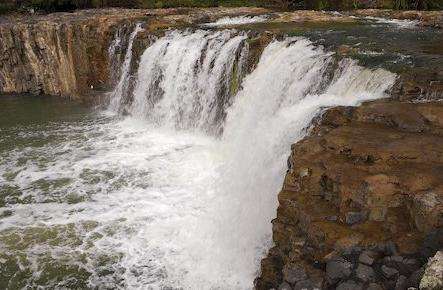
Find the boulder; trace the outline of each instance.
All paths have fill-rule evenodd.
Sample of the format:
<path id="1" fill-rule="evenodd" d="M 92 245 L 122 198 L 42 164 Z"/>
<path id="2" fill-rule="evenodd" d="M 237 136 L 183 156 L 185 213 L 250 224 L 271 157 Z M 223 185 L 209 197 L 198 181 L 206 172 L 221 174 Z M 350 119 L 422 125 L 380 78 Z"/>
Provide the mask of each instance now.
<path id="1" fill-rule="evenodd" d="M 388 266 L 383 265 L 381 268 L 382 273 L 384 277 L 390 280 L 394 279 L 399 273 L 397 269 L 386 267 Z"/>
<path id="2" fill-rule="evenodd" d="M 420 264 L 418 260 L 410 258 L 404 258 L 401 256 L 391 256 L 383 259 L 383 262 L 386 266 L 397 269 L 401 274 L 409 276 L 410 274 L 419 269 L 421 265 Z"/>
<path id="3" fill-rule="evenodd" d="M 367 289 L 365 290 L 384 290 L 384 288 L 378 284 L 376 283 L 370 283 L 367 287 Z"/>
<path id="4" fill-rule="evenodd" d="M 356 277 L 362 281 L 366 283 L 367 282 L 371 282 L 375 280 L 375 273 L 373 269 L 369 266 L 363 264 L 359 264 L 356 271 Z"/>
<path id="5" fill-rule="evenodd" d="M 366 218 L 366 214 L 365 214 L 362 212 L 347 212 L 345 218 L 345 222 L 350 225 L 363 222 Z"/>
<path id="6" fill-rule="evenodd" d="M 339 284 L 336 289 L 337 290 L 362 290 L 363 288 L 363 286 L 355 281 L 350 280 Z"/>
<path id="7" fill-rule="evenodd" d="M 352 271 L 353 264 L 350 262 L 341 257 L 339 257 L 327 262 L 326 267 L 326 273 L 328 280 L 332 283 L 338 282 L 339 280 L 343 280 L 351 275 Z"/>
<path id="8" fill-rule="evenodd" d="M 397 280 L 395 286 L 395 290 L 402 290 L 406 289 L 407 282 L 407 278 L 404 276 L 400 276 Z"/>
<path id="9" fill-rule="evenodd" d="M 298 282 L 294 285 L 293 290 L 310 290 L 319 289 L 313 285 L 312 281 L 308 280 L 303 280 Z"/>
<path id="10" fill-rule="evenodd" d="M 286 282 L 283 282 L 278 288 L 278 290 L 292 290 L 292 288 L 290 284 Z"/>
<path id="11" fill-rule="evenodd" d="M 411 274 L 408 279 L 407 282 L 408 287 L 411 287 L 418 288 L 421 280 L 423 276 L 424 272 L 424 268 L 420 268 Z"/>
<path id="12" fill-rule="evenodd" d="M 286 264 L 283 269 L 283 276 L 284 280 L 291 284 L 295 284 L 295 283 L 300 281 L 305 280 L 308 278 L 306 273 L 304 269 L 301 265 L 295 264 Z"/>
<path id="13" fill-rule="evenodd" d="M 370 265 L 369 266 L 373 264 L 375 260 L 375 258 L 374 258 L 376 254 L 372 251 L 364 251 L 360 254 L 359 258 L 359 262 L 366 265 Z"/>

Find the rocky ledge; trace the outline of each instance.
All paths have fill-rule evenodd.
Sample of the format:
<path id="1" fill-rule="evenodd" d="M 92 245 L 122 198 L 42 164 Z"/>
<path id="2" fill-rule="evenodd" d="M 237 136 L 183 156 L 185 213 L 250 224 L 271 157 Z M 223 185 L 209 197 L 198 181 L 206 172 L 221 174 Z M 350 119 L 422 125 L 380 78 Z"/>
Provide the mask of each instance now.
<path id="1" fill-rule="evenodd" d="M 123 26 L 134 27 L 137 22 L 142 23 L 146 34 L 159 30 L 187 26 L 206 21 L 211 21 L 224 16 L 242 14 L 254 15 L 268 11 L 260 8 L 215 8 L 213 9 L 158 9 L 154 10 L 138 9 L 118 9 L 84 10 L 71 13 L 55 13 L 47 15 L 26 15 L 0 16 L 0 93 L 24 93 L 58 95 L 79 100 L 100 96 L 103 91 L 109 90 L 112 86 L 110 75 L 111 66 L 108 51 L 110 45 L 116 31 Z"/>
<path id="2" fill-rule="evenodd" d="M 411 287 L 423 289 L 442 289 L 442 252 L 436 252 L 443 248 L 443 145 L 443 103 L 436 100 L 423 103 L 390 99 L 368 102 L 359 107 L 340 107 L 327 110 L 315 123 L 308 137 L 293 145 L 283 188 L 279 195 L 279 204 L 277 216 L 273 223 L 273 238 L 275 245 L 261 264 L 261 275 L 256 281 L 256 289 L 407 289 Z"/>
<path id="3" fill-rule="evenodd" d="M 68 13 L 57 13 L 46 15 L 24 15 L 0 16 L 0 93 L 24 93 L 58 95 L 79 100 L 89 100 L 101 96 L 103 91 L 109 91 L 112 87 L 113 83 L 108 49 L 117 30 L 123 26 L 128 26 L 127 30 L 134 26 L 136 22 L 141 22 L 145 30 L 138 37 L 143 41 L 137 41 L 134 45 L 136 51 L 143 51 L 149 41 L 147 35 L 159 33 L 167 29 L 187 27 L 206 22 L 210 22 L 226 16 L 250 15 L 268 14 L 268 22 L 277 24 L 315 22 L 356 22 L 361 17 L 371 16 L 419 20 L 422 25 L 442 26 L 442 12 L 398 12 L 387 10 L 362 10 L 343 14 L 319 11 L 302 11 L 282 12 L 261 8 L 188 8 L 166 9 L 117 9 L 85 10 Z M 355 17 L 351 13 L 360 16 Z"/>

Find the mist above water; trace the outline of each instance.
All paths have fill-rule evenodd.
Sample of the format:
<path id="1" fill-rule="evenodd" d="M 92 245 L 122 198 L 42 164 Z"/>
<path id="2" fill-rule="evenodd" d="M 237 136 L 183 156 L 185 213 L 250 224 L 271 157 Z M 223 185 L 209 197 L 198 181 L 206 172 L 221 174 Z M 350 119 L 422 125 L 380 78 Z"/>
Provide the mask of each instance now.
<path id="1" fill-rule="evenodd" d="M 30 203 L 12 204 L 13 215 L 2 220 L 1 229 L 17 228 L 23 236 L 26 229 L 38 226 L 59 227 L 61 235 L 67 234 L 65 228 L 73 224 L 75 230 L 65 240 L 80 240 L 80 243 L 29 245 L 24 251 L 35 270 L 44 262 L 39 255 L 43 250 L 59 263 L 74 263 L 89 273 L 87 284 L 92 287 L 140 288 L 181 287 L 187 289 L 250 289 L 259 268 L 259 262 L 271 244 L 271 219 L 275 216 L 278 192 L 282 185 L 291 144 L 305 136 L 313 118 L 325 108 L 339 105 L 354 106 L 365 100 L 383 98 L 395 80 L 395 75 L 382 69 L 371 70 L 359 66 L 350 59 L 336 60 L 333 55 L 303 38 L 289 38 L 272 41 L 264 50 L 256 67 L 250 74 L 243 77 L 249 49 L 247 34 L 232 30 L 214 31 L 172 31 L 155 41 L 144 53 L 139 64 L 134 91 L 128 93 L 129 69 L 132 43 L 128 47 L 119 82 L 111 97 L 110 107 L 113 112 L 127 111 L 131 115 L 124 118 L 107 114 L 73 128 L 58 128 L 69 136 L 60 143 L 49 143 L 37 151 L 31 148 L 27 154 L 40 154 L 50 161 L 41 166 L 33 159 L 25 166 L 18 167 L 15 161 L 20 152 L 10 153 L 1 168 L 19 170 L 18 176 L 6 182 L 19 186 L 23 195 L 29 196 Z M 66 184 L 57 183 L 58 201 L 44 204 L 41 200 L 48 192 L 30 189 L 36 180 L 54 181 L 67 178 Z M 68 203 L 72 191 L 83 197 L 78 202 Z M 14 245 L 3 245 L 4 250 L 14 253 Z M 238 90 L 232 89 L 234 82 L 242 83 Z M 137 28 L 131 33 L 130 44 L 137 33 Z M 88 259 L 79 259 L 82 252 Z"/>

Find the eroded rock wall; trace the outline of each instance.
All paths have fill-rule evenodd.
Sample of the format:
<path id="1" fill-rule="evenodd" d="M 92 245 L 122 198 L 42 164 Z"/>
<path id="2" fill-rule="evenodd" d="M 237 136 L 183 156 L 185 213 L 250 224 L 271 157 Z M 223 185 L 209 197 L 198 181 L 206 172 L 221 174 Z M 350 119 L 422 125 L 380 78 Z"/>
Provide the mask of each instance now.
<path id="1" fill-rule="evenodd" d="M 109 71 L 108 48 L 117 26 L 125 23 L 132 24 L 133 19 L 142 15 L 137 13 L 130 15 L 124 11 L 118 14 L 86 12 L 82 14 L 77 13 L 72 15 L 64 13 L 52 15 L 38 19 L 19 19 L 7 20 L 0 24 L 0 92 L 9 93 L 28 93 L 67 96 L 74 98 L 80 98 L 89 94 L 95 90 L 109 87 Z"/>
<path id="2" fill-rule="evenodd" d="M 383 100 L 366 103 L 357 108 L 341 107 L 328 110 L 319 120 L 308 137 L 293 145 L 283 189 L 279 194 L 279 204 L 277 217 L 273 222 L 273 238 L 275 245 L 263 261 L 261 277 L 256 280 L 257 289 L 268 289 L 282 287 L 286 289 L 301 289 L 300 287 L 328 289 L 405 289 L 418 286 L 427 259 L 443 246 L 443 145 L 443 104 L 437 101 L 422 103 Z"/>
<path id="3" fill-rule="evenodd" d="M 110 72 L 112 66 L 108 56 L 108 49 L 114 37 L 115 33 L 121 26 L 134 27 L 137 22 L 142 23 L 144 29 L 135 41 L 133 54 L 135 62 L 131 66 L 133 72 L 140 56 L 153 37 L 161 35 L 168 29 L 194 25 L 201 22 L 210 21 L 229 15 L 246 14 L 251 15 L 263 13 L 268 10 L 257 8 L 225 8 L 199 9 L 160 9 L 156 10 L 126 9 L 86 10 L 69 13 L 57 13 L 46 15 L 20 15 L 0 17 L 0 93 L 25 93 L 57 95 L 83 100 L 98 94 L 102 91 L 109 90 L 115 80 Z M 122 49 L 117 57 L 125 57 Z M 131 29 L 125 29 L 126 34 L 130 34 Z"/>

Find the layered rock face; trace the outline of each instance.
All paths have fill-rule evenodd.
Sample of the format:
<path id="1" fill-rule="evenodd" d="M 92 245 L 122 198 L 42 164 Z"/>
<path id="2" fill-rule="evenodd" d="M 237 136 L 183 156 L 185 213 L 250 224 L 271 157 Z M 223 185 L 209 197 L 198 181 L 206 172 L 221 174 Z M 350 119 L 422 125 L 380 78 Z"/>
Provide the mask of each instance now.
<path id="1" fill-rule="evenodd" d="M 146 34 L 152 34 L 173 27 L 187 26 L 204 21 L 208 21 L 231 14 L 244 13 L 252 14 L 261 13 L 267 10 L 256 8 L 244 8 L 232 9 L 218 8 L 216 9 L 183 9 L 135 10 L 116 9 L 79 11 L 74 13 L 58 13 L 40 16 L 30 16 L 4 17 L 0 19 L 0 93 L 25 93 L 57 95 L 83 100 L 99 91 L 111 88 L 112 82 L 110 78 L 112 66 L 108 54 L 108 49 L 116 31 L 123 26 L 134 27 L 137 22 L 142 23 L 145 29 L 134 45 L 136 59 L 148 44 Z M 120 51 L 120 56 L 125 55 Z"/>
<path id="2" fill-rule="evenodd" d="M 0 93 L 25 93 L 58 95 L 82 100 L 101 91 L 111 89 L 114 79 L 110 79 L 112 66 L 108 54 L 108 49 L 117 30 L 123 26 L 133 27 L 136 22 L 141 22 L 144 28 L 134 44 L 134 59 L 137 59 L 149 43 L 147 35 L 159 34 L 172 27 L 187 27 L 204 22 L 209 22 L 225 16 L 268 14 L 272 15 L 270 22 L 280 24 L 290 22 L 356 22 L 355 18 L 343 15 L 311 11 L 277 12 L 260 8 L 235 8 L 183 9 L 160 9 L 156 10 L 126 9 L 86 10 L 69 13 L 57 13 L 39 16 L 28 16 L 0 17 Z M 424 25 L 441 25 L 441 14 L 426 13 L 431 20 L 420 22 Z M 423 15 L 408 13 L 398 17 L 409 19 L 425 19 Z M 391 16 L 392 11 L 372 11 L 365 14 Z"/>
<path id="3" fill-rule="evenodd" d="M 368 102 L 357 108 L 340 107 L 328 110 L 319 120 L 308 137 L 293 146 L 288 163 L 289 167 L 279 199 L 277 218 L 273 222 L 273 238 L 276 246 L 271 249 L 267 258 L 262 261 L 262 275 L 256 282 L 257 289 L 303 289 L 406 289 L 410 287 L 418 287 L 427 259 L 443 246 L 443 114 L 442 102 L 416 103 L 388 100 Z"/>
<path id="4" fill-rule="evenodd" d="M 120 24 L 127 18 L 140 17 L 140 15 L 126 13 L 114 14 L 103 12 L 72 14 L 61 13 L 39 18 L 5 20 L 0 26 L 0 92 L 13 93 L 30 93 L 69 96 L 75 98 L 88 94 L 92 88 L 100 88 L 105 87 L 109 84 L 108 79 L 109 73 L 108 66 L 107 50 L 116 26 Z"/>

